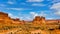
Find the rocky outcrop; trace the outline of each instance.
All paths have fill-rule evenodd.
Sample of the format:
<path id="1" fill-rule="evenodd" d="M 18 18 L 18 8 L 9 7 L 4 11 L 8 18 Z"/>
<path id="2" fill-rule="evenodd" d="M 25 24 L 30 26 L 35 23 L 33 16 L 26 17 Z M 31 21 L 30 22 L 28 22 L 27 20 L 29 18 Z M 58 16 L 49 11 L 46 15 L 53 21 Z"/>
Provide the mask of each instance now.
<path id="1" fill-rule="evenodd" d="M 9 24 L 16 23 L 21 23 L 20 19 L 18 18 L 14 19 L 9 17 L 7 13 L 0 12 L 0 23 L 4 23 L 5 25 L 5 23 Z"/>
<path id="2" fill-rule="evenodd" d="M 33 23 L 36 24 L 41 24 L 45 23 L 45 17 L 36 16 L 34 20 L 33 18 Z"/>
<path id="3" fill-rule="evenodd" d="M 11 19 L 8 15 L 7 13 L 0 12 L 0 23 L 5 23 L 10 22 L 10 18 Z"/>

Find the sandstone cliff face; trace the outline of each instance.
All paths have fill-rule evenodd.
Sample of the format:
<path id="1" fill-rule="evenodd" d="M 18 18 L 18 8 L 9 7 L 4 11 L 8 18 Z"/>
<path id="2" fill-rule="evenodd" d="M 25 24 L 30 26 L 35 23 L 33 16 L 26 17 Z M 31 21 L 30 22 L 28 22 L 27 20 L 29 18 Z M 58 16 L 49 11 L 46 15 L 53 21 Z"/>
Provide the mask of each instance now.
<path id="1" fill-rule="evenodd" d="M 17 19 L 12 19 L 12 23 L 20 23 L 20 20 L 16 18 Z"/>
<path id="2" fill-rule="evenodd" d="M 6 13 L 0 12 L 0 18 L 1 16 L 8 17 L 8 14 Z"/>
<path id="3" fill-rule="evenodd" d="M 36 16 L 34 20 L 33 21 L 34 24 L 41 24 L 45 23 L 45 17 Z"/>
<path id="4" fill-rule="evenodd" d="M 0 22 L 5 23 L 10 22 L 10 16 L 9 18 L 7 13 L 0 12 Z"/>
<path id="5" fill-rule="evenodd" d="M 5 23 L 3 24 L 8 23 L 6 24 L 15 23 L 21 23 L 21 22 L 18 18 L 14 19 L 10 18 L 7 13 L 0 12 L 0 23 Z"/>
<path id="6" fill-rule="evenodd" d="M 46 23 L 58 23 L 58 20 L 46 20 Z"/>
<path id="7" fill-rule="evenodd" d="M 12 19 L 12 23 L 15 24 L 13 23 L 18 24 L 24 24 L 26 22 L 23 20 L 21 20 L 18 18 L 14 19 Z"/>
<path id="8" fill-rule="evenodd" d="M 41 21 L 40 16 L 36 16 L 34 20 L 33 21 L 34 24 L 40 23 L 40 19 Z"/>

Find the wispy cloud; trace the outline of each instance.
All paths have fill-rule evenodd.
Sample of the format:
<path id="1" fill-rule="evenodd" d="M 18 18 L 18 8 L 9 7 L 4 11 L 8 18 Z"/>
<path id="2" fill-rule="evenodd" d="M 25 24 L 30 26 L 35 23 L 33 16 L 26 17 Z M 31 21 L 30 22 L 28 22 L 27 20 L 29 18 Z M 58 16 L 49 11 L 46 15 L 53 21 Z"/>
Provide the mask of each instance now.
<path id="1" fill-rule="evenodd" d="M 18 16 L 14 16 L 12 13 L 8 13 L 9 17 L 14 18 L 20 18 Z"/>
<path id="2" fill-rule="evenodd" d="M 5 9 L 12 10 L 23 10 L 23 8 L 7 8 Z"/>
<path id="3" fill-rule="evenodd" d="M 60 2 L 60 0 L 52 0 L 52 3 L 56 3 Z"/>
<path id="4" fill-rule="evenodd" d="M 48 20 L 54 19 L 56 18 L 51 17 L 53 18 L 45 18 Z"/>
<path id="5" fill-rule="evenodd" d="M 30 13 L 34 19 L 35 16 L 38 16 L 38 13 L 34 12 L 30 12 Z"/>
<path id="6" fill-rule="evenodd" d="M 47 6 L 44 4 L 39 4 L 36 3 L 32 4 L 32 6 Z"/>
<path id="7" fill-rule="evenodd" d="M 11 4 L 15 4 L 16 0 L 8 0 L 8 2 L 6 3 Z"/>
<path id="8" fill-rule="evenodd" d="M 55 5 L 54 3 L 50 9 L 59 9 L 60 7 L 60 3 L 55 3 Z"/>
<path id="9" fill-rule="evenodd" d="M 58 11 L 57 11 L 53 14 L 57 14 L 56 15 L 60 16 L 60 10 Z"/>
<path id="10" fill-rule="evenodd" d="M 45 0 L 43 0 L 27 0 L 27 2 L 41 2 Z"/>
<path id="11" fill-rule="evenodd" d="M 54 9 L 55 11 L 55 13 L 53 14 L 60 15 L 60 3 L 55 3 L 55 5 L 54 3 L 50 9 Z"/>
<path id="12" fill-rule="evenodd" d="M 12 10 L 31 10 L 33 9 L 23 8 L 7 8 L 5 9 Z"/>
<path id="13" fill-rule="evenodd" d="M 31 15 L 33 15 L 33 17 L 38 16 L 44 16 L 44 17 L 48 15 L 43 12 L 38 13 L 34 12 L 30 12 Z"/>
<path id="14" fill-rule="evenodd" d="M 52 1 L 49 3 L 54 3 L 52 4 L 60 2 L 60 0 L 45 0 L 48 1 Z"/>
<path id="15" fill-rule="evenodd" d="M 6 3 L 10 4 L 14 4 L 14 2 L 9 1 Z"/>
<path id="16" fill-rule="evenodd" d="M 7 5 L 3 4 L 0 4 L 1 7 L 5 7 Z"/>
<path id="17" fill-rule="evenodd" d="M 31 20 L 32 20 L 32 16 L 28 14 L 22 14 L 20 13 L 19 15 L 21 20 L 28 20 L 26 21 Z"/>
<path id="18" fill-rule="evenodd" d="M 48 15 L 42 11 L 39 15 L 41 16 L 45 16 L 44 17 Z"/>
<path id="19" fill-rule="evenodd" d="M 25 15 L 25 20 L 30 21 L 28 20 L 32 20 L 31 16 L 27 16 L 27 18 Z"/>

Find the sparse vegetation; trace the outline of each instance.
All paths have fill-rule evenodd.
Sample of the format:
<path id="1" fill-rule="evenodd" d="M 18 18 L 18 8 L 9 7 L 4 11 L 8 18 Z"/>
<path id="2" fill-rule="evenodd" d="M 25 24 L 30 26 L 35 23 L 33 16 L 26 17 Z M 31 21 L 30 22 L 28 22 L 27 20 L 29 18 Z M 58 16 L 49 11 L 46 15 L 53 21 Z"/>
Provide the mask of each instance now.
<path id="1" fill-rule="evenodd" d="M 11 31 L 9 33 L 7 32 L 9 34 L 18 34 L 16 33 L 20 34 L 24 34 L 23 33 L 27 34 L 31 34 L 31 32 L 29 31 L 39 30 L 39 29 L 43 31 L 47 31 L 47 29 L 45 30 L 46 25 L 45 27 L 43 26 L 35 26 L 31 24 L 25 24 L 23 25 L 14 25 L 16 26 L 12 25 L 14 26 L 10 25 L 5 26 L 7 25 L 1 25 L 2 27 L 1 26 L 0 31 L 2 30 L 6 31 L 4 30 Z M 56 29 L 48 29 L 48 31 L 53 31 Z M 42 34 L 40 33 L 35 33 L 38 34 Z M 52 32 L 50 32 L 50 33 L 51 33 Z"/>

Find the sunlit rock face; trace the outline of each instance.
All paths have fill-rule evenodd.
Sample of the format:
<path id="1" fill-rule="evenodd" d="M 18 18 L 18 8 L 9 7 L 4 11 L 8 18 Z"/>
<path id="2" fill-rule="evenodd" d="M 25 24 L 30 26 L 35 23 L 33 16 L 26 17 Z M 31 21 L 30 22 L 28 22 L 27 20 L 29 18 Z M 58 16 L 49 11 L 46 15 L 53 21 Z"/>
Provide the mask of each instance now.
<path id="1" fill-rule="evenodd" d="M 20 21 L 17 17 L 16 19 L 12 19 L 12 23 L 20 23 Z"/>
<path id="2" fill-rule="evenodd" d="M 25 21 L 22 20 L 22 21 L 18 18 L 14 19 L 12 19 L 12 23 L 15 24 L 13 23 L 18 24 L 23 24 Z"/>
<path id="3" fill-rule="evenodd" d="M 0 23 L 4 23 L 5 25 L 5 23 L 10 24 L 16 23 L 17 24 L 19 23 L 22 24 L 26 22 L 22 20 L 21 22 L 19 18 L 14 19 L 9 17 L 7 13 L 0 12 Z"/>
<path id="4" fill-rule="evenodd" d="M 45 17 L 42 16 L 41 18 L 41 22 L 44 23 L 45 23 Z"/>
<path id="5" fill-rule="evenodd" d="M 8 14 L 6 13 L 0 12 L 0 20 L 6 19 L 8 16 Z"/>
<path id="6" fill-rule="evenodd" d="M 0 18 L 1 16 L 4 17 L 8 17 L 8 14 L 6 13 L 0 12 Z"/>
<path id="7" fill-rule="evenodd" d="M 0 12 L 0 22 L 5 23 L 10 22 L 10 16 L 9 18 L 7 13 Z"/>
<path id="8" fill-rule="evenodd" d="M 46 20 L 46 24 L 48 25 L 52 24 L 50 25 L 55 25 L 53 24 L 58 25 L 60 22 L 60 20 L 56 19 L 57 20 Z"/>
<path id="9" fill-rule="evenodd" d="M 46 23 L 58 23 L 58 20 L 46 20 Z"/>
<path id="10" fill-rule="evenodd" d="M 40 18 L 40 16 L 36 16 L 33 20 L 32 23 L 35 24 L 41 24 L 39 25 L 44 24 L 48 24 L 46 25 L 54 24 L 52 25 L 57 24 L 59 24 L 60 22 L 60 20 L 56 19 L 57 20 L 51 19 L 53 20 L 45 20 L 45 17 L 41 16 Z"/>
<path id="11" fill-rule="evenodd" d="M 34 20 L 33 18 L 33 23 L 35 24 L 40 23 L 41 18 L 39 17 L 41 16 L 36 16 Z"/>
<path id="12" fill-rule="evenodd" d="M 27 22 L 23 20 L 22 19 L 21 24 L 25 24 Z"/>
<path id="13" fill-rule="evenodd" d="M 45 23 L 45 17 L 36 16 L 34 20 L 33 18 L 33 23 L 36 24 L 41 24 Z"/>

